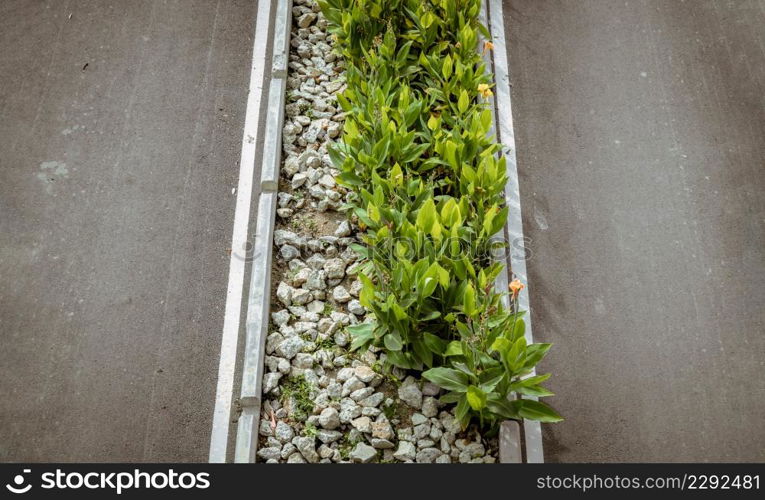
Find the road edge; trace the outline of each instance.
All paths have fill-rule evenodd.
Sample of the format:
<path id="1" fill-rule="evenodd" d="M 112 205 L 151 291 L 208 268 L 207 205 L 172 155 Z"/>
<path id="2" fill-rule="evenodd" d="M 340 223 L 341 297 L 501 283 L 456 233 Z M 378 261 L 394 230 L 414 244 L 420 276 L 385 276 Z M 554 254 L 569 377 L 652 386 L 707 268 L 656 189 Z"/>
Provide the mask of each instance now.
<path id="1" fill-rule="evenodd" d="M 245 271 L 247 260 L 245 255 L 238 253 L 245 250 L 247 244 L 255 170 L 256 146 L 259 129 L 266 60 L 266 51 L 262 48 L 267 46 L 271 14 L 271 2 L 260 0 L 258 4 L 253 46 L 248 99 L 247 100 L 240 161 L 236 204 L 233 228 L 226 300 L 219 361 L 215 401 L 208 459 L 209 463 L 224 463 L 227 457 L 238 343 L 240 329 Z"/>

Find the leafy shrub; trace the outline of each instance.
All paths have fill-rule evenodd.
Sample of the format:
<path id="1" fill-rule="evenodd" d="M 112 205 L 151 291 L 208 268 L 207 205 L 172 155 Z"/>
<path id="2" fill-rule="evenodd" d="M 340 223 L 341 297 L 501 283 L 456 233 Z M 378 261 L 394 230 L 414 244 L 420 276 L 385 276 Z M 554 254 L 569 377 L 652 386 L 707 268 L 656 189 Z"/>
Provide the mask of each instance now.
<path id="1" fill-rule="evenodd" d="M 559 415 L 542 402 L 510 398 L 515 395 L 540 397 L 552 394 L 540 385 L 549 374 L 523 379 L 547 353 L 550 344 L 525 344 L 523 312 L 503 306 L 502 295 L 493 289 L 494 280 L 504 267 L 492 258 L 493 236 L 503 228 L 509 210 L 504 204 L 506 165 L 499 146 L 489 134 L 493 118 L 485 98 L 491 95 L 492 80 L 477 49 L 480 34 L 489 35 L 477 20 L 481 0 L 319 0 L 339 52 L 346 62 L 347 89 L 337 98 L 347 115 L 341 142 L 329 152 L 333 162 L 341 172 L 337 180 L 355 193 L 346 209 L 356 217 L 363 232 L 363 244 L 354 248 L 366 259 L 358 274 L 363 285 L 359 301 L 372 312 L 376 321 L 349 328 L 353 336 L 352 347 L 384 346 L 389 364 L 405 369 L 424 370 L 422 376 L 447 390 L 441 401 L 457 404 L 457 416 L 464 428 L 474 416 L 493 427 L 499 420 L 524 418 L 550 422 L 561 420 Z"/>

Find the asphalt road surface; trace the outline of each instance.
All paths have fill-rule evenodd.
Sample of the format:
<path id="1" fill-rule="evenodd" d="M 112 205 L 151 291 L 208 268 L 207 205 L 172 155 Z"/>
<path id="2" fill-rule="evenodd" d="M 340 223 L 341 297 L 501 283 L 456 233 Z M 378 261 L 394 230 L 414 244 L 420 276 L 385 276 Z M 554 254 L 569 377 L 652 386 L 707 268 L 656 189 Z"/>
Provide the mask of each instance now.
<path id="1" fill-rule="evenodd" d="M 555 373 L 550 386 L 558 395 L 550 400 L 568 420 L 544 428 L 546 461 L 764 461 L 765 452 L 765 206 L 765 1 L 571 0 L 505 0 L 505 9 L 525 234 L 531 238 L 529 269 L 530 293 L 535 339 L 556 343 L 541 369 Z"/>
<path id="2" fill-rule="evenodd" d="M 239 157 L 248 87 L 256 3 L 248 0 L 196 0 L 111 2 L 3 0 L 0 5 L 0 318 L 0 461 L 207 461 L 226 289 Z"/>

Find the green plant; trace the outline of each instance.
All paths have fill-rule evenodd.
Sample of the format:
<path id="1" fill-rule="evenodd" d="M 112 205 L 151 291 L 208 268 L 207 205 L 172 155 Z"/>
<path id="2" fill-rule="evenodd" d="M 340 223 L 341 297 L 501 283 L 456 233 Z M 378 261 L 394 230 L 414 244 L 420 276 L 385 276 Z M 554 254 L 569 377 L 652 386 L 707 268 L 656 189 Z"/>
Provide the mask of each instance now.
<path id="1" fill-rule="evenodd" d="M 302 434 L 307 437 L 314 437 L 318 434 L 318 430 L 316 426 L 310 423 L 306 423 L 304 427 L 303 426 Z"/>
<path id="2" fill-rule="evenodd" d="M 315 342 L 317 351 L 318 350 L 324 349 L 328 350 L 332 350 L 336 345 L 333 338 L 331 336 L 327 336 L 327 337 L 321 340 L 316 340 Z"/>
<path id="3" fill-rule="evenodd" d="M 311 395 L 312 389 L 311 385 L 302 374 L 297 376 L 291 376 L 281 385 L 282 397 L 282 402 L 287 402 L 291 400 L 293 405 L 293 415 L 296 420 L 303 421 L 313 412 L 314 404 Z"/>
<path id="4" fill-rule="evenodd" d="M 334 308 L 329 302 L 325 302 L 324 307 L 322 313 L 323 316 L 330 316 L 333 311 L 334 313 Z"/>
<path id="5" fill-rule="evenodd" d="M 352 450 L 361 440 L 361 438 L 351 439 L 347 436 L 349 435 L 345 433 L 339 442 L 338 446 L 338 450 L 342 459 L 347 460 Z"/>
<path id="6" fill-rule="evenodd" d="M 363 286 L 358 300 L 373 313 L 374 321 L 347 328 L 353 337 L 352 349 L 364 348 L 372 344 L 385 347 L 388 363 L 404 369 L 423 371 L 423 376 L 449 391 L 442 400 L 457 404 L 457 415 L 464 428 L 474 416 L 493 427 L 499 420 L 526 418 L 549 422 L 560 420 L 560 415 L 543 403 L 514 397 L 551 395 L 539 385 L 548 375 L 524 379 L 550 348 L 548 344 L 525 345 L 523 314 L 514 305 L 508 308 L 492 285 L 503 267 L 490 256 L 496 242 L 491 238 L 503 228 L 509 208 L 503 203 L 507 168 L 499 146 L 490 135 L 492 115 L 485 98 L 491 95 L 491 79 L 477 50 L 479 34 L 489 35 L 477 19 L 481 0 L 319 0 L 339 52 L 346 62 L 347 89 L 336 98 L 347 115 L 341 143 L 330 149 L 330 158 L 340 171 L 338 182 L 356 193 L 344 208 L 359 221 L 364 244 L 352 246 L 364 258 L 358 274 Z"/>

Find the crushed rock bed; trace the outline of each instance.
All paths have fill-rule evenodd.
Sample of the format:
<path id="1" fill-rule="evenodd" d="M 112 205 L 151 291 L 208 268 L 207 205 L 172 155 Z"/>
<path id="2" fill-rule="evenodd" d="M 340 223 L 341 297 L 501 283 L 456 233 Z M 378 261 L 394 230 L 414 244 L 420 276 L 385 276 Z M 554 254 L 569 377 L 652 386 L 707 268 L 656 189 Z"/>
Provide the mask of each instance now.
<path id="1" fill-rule="evenodd" d="M 365 321 L 367 312 L 357 299 L 362 284 L 353 276 L 358 257 L 349 245 L 357 241 L 355 228 L 339 210 L 350 194 L 334 182 L 337 174 L 327 154 L 327 146 L 341 134 L 344 116 L 334 96 L 344 90 L 343 63 L 333 52 L 326 20 L 313 0 L 294 0 L 291 46 L 283 134 L 283 158 L 274 242 L 275 248 L 271 325 L 267 339 L 258 460 L 273 463 L 348 463 L 353 462 L 492 463 L 497 461 L 497 440 L 483 438 L 475 428 L 462 432 L 451 408 L 438 403 L 439 388 L 396 369 L 389 373 L 382 369 L 385 354 L 373 348 L 365 352 L 350 352 L 350 335 L 344 328 Z"/>

